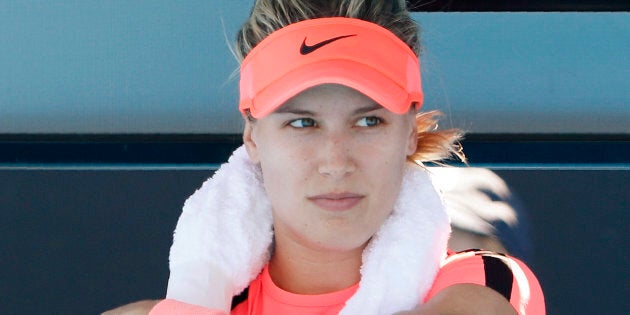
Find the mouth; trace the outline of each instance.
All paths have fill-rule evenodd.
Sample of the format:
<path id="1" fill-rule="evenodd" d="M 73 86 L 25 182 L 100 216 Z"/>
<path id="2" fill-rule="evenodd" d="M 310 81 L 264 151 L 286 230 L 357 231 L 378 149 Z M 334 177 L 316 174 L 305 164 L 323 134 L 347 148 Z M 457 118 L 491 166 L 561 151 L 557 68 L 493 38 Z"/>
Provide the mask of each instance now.
<path id="1" fill-rule="evenodd" d="M 330 211 L 341 211 L 348 210 L 353 208 L 362 201 L 365 196 L 363 195 L 352 193 L 327 193 L 329 194 L 324 194 L 308 197 L 308 199 L 320 208 Z"/>

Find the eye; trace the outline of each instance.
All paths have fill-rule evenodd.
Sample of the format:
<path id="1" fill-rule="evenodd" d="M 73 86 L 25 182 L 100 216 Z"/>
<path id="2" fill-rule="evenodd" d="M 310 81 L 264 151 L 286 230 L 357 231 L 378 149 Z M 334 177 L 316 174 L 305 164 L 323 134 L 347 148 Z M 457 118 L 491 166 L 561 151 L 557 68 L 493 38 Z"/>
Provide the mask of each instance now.
<path id="1" fill-rule="evenodd" d="M 372 116 L 366 116 L 368 117 L 363 117 L 357 121 L 356 126 L 363 127 L 373 127 L 378 125 L 382 123 L 382 119 L 378 117 Z"/>
<path id="2" fill-rule="evenodd" d="M 316 122 L 311 118 L 298 118 L 300 119 L 296 119 L 289 122 L 289 125 L 295 128 L 303 128 L 314 127 L 316 126 Z"/>

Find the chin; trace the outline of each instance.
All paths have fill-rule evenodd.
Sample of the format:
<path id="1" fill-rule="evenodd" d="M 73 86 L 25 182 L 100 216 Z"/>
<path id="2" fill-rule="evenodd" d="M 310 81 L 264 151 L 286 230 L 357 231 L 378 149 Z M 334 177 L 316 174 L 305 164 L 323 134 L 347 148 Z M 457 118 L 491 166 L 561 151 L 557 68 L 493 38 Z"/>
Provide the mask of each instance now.
<path id="1" fill-rule="evenodd" d="M 321 248 L 327 251 L 336 252 L 345 252 L 359 250 L 363 250 L 370 240 L 372 236 L 366 237 L 350 238 L 345 235 L 338 235 L 332 237 L 332 239 L 328 241 L 318 242 L 317 243 Z"/>

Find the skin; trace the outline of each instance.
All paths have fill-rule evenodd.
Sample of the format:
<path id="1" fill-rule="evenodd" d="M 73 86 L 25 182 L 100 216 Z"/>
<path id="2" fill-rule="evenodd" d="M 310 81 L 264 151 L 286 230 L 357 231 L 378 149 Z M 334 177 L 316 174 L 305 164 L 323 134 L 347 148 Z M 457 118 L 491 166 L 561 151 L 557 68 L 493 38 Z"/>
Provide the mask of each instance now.
<path id="1" fill-rule="evenodd" d="M 261 165 L 265 187 L 273 207 L 276 252 L 269 263 L 270 273 L 275 283 L 285 290 L 301 294 L 313 294 L 329 292 L 349 287 L 358 282 L 362 250 L 392 211 L 401 183 L 406 160 L 416 149 L 417 131 L 413 112 L 402 115 L 394 114 L 359 92 L 344 86 L 328 84 L 314 87 L 297 95 L 270 115 L 245 124 L 244 142 L 252 161 Z"/>
<path id="2" fill-rule="evenodd" d="M 158 303 L 161 301 L 160 300 L 143 300 L 121 306 L 107 311 L 102 313 L 102 315 L 140 315 L 149 314 L 150 310 Z"/>
<path id="3" fill-rule="evenodd" d="M 516 315 L 517 313 L 505 298 L 495 291 L 489 288 L 475 284 L 457 284 L 444 289 L 437 294 L 429 301 L 416 309 L 397 313 L 397 315 L 499 315 Z"/>

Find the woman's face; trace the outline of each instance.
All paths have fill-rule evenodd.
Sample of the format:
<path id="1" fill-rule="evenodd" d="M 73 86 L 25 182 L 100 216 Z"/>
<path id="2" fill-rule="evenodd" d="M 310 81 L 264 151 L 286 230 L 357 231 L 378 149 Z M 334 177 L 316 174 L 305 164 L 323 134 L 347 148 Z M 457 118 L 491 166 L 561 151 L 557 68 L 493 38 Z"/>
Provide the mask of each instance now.
<path id="1" fill-rule="evenodd" d="M 358 91 L 341 85 L 326 84 L 311 88 L 294 97 L 274 112 L 254 122 L 247 122 L 244 131 L 244 140 L 252 161 L 261 165 L 265 188 L 272 204 L 276 237 L 284 237 L 312 249 L 321 250 L 351 250 L 363 246 L 374 235 L 393 209 L 401 184 L 406 158 L 415 151 L 417 139 L 414 114 L 410 113 L 402 115 L 392 113 Z"/>

